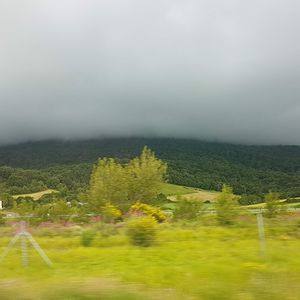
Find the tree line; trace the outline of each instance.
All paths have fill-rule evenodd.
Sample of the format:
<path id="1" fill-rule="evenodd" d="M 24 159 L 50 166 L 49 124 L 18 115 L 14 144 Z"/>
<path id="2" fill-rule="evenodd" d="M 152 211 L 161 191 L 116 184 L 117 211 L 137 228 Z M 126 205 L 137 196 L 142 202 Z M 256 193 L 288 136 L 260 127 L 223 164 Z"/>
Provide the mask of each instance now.
<path id="1" fill-rule="evenodd" d="M 157 156 L 168 164 L 168 177 L 170 183 L 220 191 L 224 183 L 232 187 L 235 194 L 252 196 L 247 200 L 254 202 L 256 198 L 261 198 L 270 191 L 280 192 L 283 197 L 295 197 L 300 196 L 300 147 L 294 146 L 248 146 L 201 142 L 202 141 L 175 139 L 151 139 L 134 138 L 130 139 L 114 139 L 79 141 L 74 142 L 50 141 L 9 146 L 0 148 L 0 190 L 15 194 L 33 192 L 45 188 L 52 188 L 71 193 L 84 190 L 88 187 L 89 181 L 93 166 L 99 157 L 112 157 L 121 164 L 125 164 L 138 155 L 146 144 L 157 154 Z"/>

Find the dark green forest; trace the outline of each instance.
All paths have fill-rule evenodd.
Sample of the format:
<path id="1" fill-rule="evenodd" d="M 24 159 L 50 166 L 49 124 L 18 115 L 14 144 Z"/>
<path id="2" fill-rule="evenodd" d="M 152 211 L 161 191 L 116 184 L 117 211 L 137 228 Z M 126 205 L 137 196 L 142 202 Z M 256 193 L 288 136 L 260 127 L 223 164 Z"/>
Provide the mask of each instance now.
<path id="1" fill-rule="evenodd" d="M 223 183 L 232 186 L 235 194 L 252 194 L 261 195 L 271 190 L 280 192 L 282 196 L 289 197 L 300 196 L 300 146 L 252 146 L 205 142 L 195 140 L 175 139 L 118 138 L 114 139 L 105 139 L 78 141 L 56 141 L 32 142 L 2 147 L 0 149 L 0 183 L 1 193 L 16 194 L 34 192 L 49 188 L 57 189 L 63 192 L 70 192 L 77 193 L 85 190 L 88 184 L 93 165 L 99 158 L 108 157 L 117 158 L 121 163 L 125 163 L 130 159 L 138 155 L 146 144 L 161 159 L 168 163 L 168 181 L 172 183 L 211 190 L 221 190 Z"/>

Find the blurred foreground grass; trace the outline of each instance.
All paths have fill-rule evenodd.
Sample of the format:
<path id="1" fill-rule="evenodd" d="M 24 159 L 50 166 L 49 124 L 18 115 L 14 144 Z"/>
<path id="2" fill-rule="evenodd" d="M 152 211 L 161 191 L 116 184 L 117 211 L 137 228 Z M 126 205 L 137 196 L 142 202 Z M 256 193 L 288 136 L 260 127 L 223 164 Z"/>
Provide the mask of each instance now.
<path id="1" fill-rule="evenodd" d="M 266 299 L 274 300 L 291 299 L 300 299 L 300 268 L 299 251 L 300 247 L 299 228 L 293 223 L 267 224 L 267 255 L 265 260 L 260 254 L 256 228 L 254 220 L 248 220 L 238 226 L 226 228 L 213 225 L 205 226 L 195 223 L 165 224 L 161 225 L 157 243 L 154 247 L 142 248 L 130 246 L 121 226 L 114 234 L 103 234 L 100 229 L 91 247 L 82 247 L 80 241 L 80 233 L 82 229 L 78 226 L 64 229 L 53 228 L 31 229 L 35 238 L 54 263 L 54 267 L 50 270 L 34 251 L 30 250 L 30 266 L 24 270 L 21 266 L 21 258 L 19 246 L 14 249 L 0 266 L 1 277 L 0 282 L 0 299 L 141 299 L 235 299 L 239 300 Z M 12 228 L 1 228 L 0 251 L 4 249 L 13 233 Z"/>

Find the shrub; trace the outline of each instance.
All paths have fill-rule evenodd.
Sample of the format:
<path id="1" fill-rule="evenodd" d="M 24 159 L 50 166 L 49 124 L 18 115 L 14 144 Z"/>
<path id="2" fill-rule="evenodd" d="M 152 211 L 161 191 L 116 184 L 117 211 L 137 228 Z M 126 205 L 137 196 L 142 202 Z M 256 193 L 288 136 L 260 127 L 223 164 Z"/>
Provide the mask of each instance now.
<path id="1" fill-rule="evenodd" d="M 3 225 L 7 224 L 6 223 L 5 221 L 4 214 L 0 213 L 0 226 Z"/>
<path id="2" fill-rule="evenodd" d="M 106 204 L 103 208 L 102 206 L 102 212 L 103 220 L 106 222 L 114 222 L 120 220 L 121 220 L 122 214 L 120 210 L 116 207 L 115 206 L 110 204 Z"/>
<path id="3" fill-rule="evenodd" d="M 237 214 L 236 208 L 237 204 L 237 197 L 233 194 L 232 189 L 232 188 L 226 185 L 223 185 L 222 191 L 216 200 L 216 206 L 217 219 L 220 225 L 231 225 L 234 221 L 235 218 Z"/>
<path id="4" fill-rule="evenodd" d="M 126 232 L 132 244 L 135 245 L 145 247 L 151 246 L 155 241 L 157 230 L 157 224 L 154 218 L 150 217 L 141 217 L 139 218 L 135 218 L 130 220 L 127 224 L 127 230 Z"/>
<path id="5" fill-rule="evenodd" d="M 267 210 L 266 215 L 267 217 L 272 218 L 276 217 L 280 212 L 280 209 L 279 194 L 274 192 L 269 192 L 269 193 L 265 195 L 266 209 Z"/>
<path id="6" fill-rule="evenodd" d="M 156 221 L 160 223 L 166 221 L 167 217 L 165 213 L 160 209 L 156 207 L 146 204 L 138 202 L 137 202 L 130 207 L 130 213 L 136 215 L 144 215 L 149 217 L 153 217 Z"/>
<path id="7" fill-rule="evenodd" d="M 246 195 L 244 194 L 243 196 L 242 194 L 238 200 L 239 204 L 244 205 L 251 205 L 261 203 L 263 202 L 263 199 L 258 195 Z"/>
<path id="8" fill-rule="evenodd" d="M 119 234 L 118 233 L 118 228 L 116 224 L 100 222 L 93 226 L 98 233 L 103 237 L 108 237 Z M 121 224 L 120 226 L 122 226 Z"/>
<path id="9" fill-rule="evenodd" d="M 189 199 L 182 197 L 178 197 L 178 200 L 176 208 L 174 211 L 174 218 L 176 219 L 180 219 L 193 220 L 197 218 L 200 215 L 203 208 L 203 202 L 193 199 Z"/>
<path id="10" fill-rule="evenodd" d="M 81 239 L 81 243 L 84 247 L 88 247 L 91 246 L 91 245 L 95 238 L 96 234 L 97 233 L 93 230 L 89 229 L 90 230 L 86 230 L 82 232 Z"/>

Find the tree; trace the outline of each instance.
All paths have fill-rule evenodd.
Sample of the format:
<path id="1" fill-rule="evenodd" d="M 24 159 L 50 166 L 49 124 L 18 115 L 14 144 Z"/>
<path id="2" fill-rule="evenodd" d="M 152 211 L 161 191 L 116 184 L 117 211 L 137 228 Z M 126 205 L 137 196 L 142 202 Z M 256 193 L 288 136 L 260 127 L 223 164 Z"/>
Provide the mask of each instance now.
<path id="1" fill-rule="evenodd" d="M 122 165 L 118 163 L 113 159 L 100 159 L 97 165 L 94 169 L 91 176 L 89 194 L 88 200 L 90 208 L 94 211 L 100 212 L 106 204 L 111 204 L 117 206 L 123 211 L 127 210 L 131 204 L 140 201 L 147 203 L 151 203 L 157 199 L 157 195 L 161 184 L 164 180 L 166 175 L 166 164 L 156 158 L 153 152 L 149 149 L 146 146 L 140 156 L 132 160 L 126 165 Z"/>
<path id="2" fill-rule="evenodd" d="M 174 218 L 177 219 L 181 219 L 192 220 L 196 219 L 200 216 L 204 206 L 203 202 L 195 199 L 189 199 L 182 196 L 178 196 L 180 197 L 177 197 L 177 205 L 175 210 L 174 211 Z"/>
<path id="3" fill-rule="evenodd" d="M 165 163 L 155 157 L 155 153 L 145 146 L 140 156 L 130 161 L 126 168 L 126 172 L 128 176 L 129 183 L 128 188 L 128 197 L 131 202 L 135 202 L 140 201 L 144 203 L 152 203 L 157 199 L 157 195 L 161 184 L 165 180 L 167 167 Z"/>
<path id="4" fill-rule="evenodd" d="M 267 209 L 266 215 L 267 217 L 272 218 L 276 216 L 280 212 L 279 193 L 272 192 L 268 192 L 270 193 L 266 194 L 264 199 L 266 204 L 266 211 Z"/>
<path id="5" fill-rule="evenodd" d="M 0 200 L 3 201 L 3 208 L 8 209 L 9 209 L 13 208 L 14 204 L 14 198 L 7 193 L 4 193 L 0 195 Z"/>
<path id="6" fill-rule="evenodd" d="M 119 164 L 113 159 L 104 158 L 100 160 L 97 165 L 94 169 L 91 177 L 90 184 L 89 199 L 89 203 L 93 211 L 100 212 L 102 208 L 107 204 L 119 205 L 123 207 L 126 206 L 128 197 L 128 180 L 125 168 Z"/>
<path id="7" fill-rule="evenodd" d="M 228 225 L 232 224 L 236 215 L 237 197 L 233 194 L 231 186 L 223 185 L 222 191 L 218 197 L 217 196 L 216 208 L 217 218 L 220 225 Z"/>

